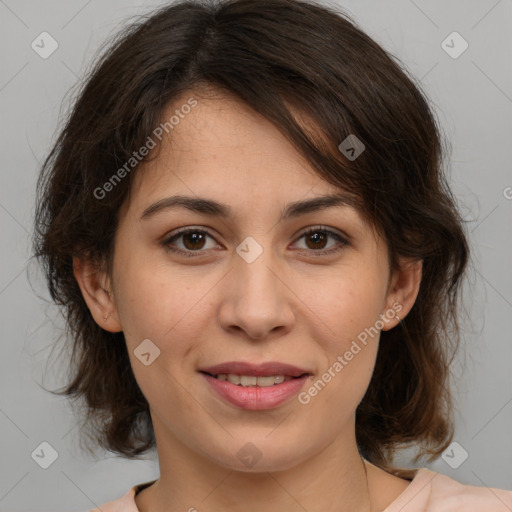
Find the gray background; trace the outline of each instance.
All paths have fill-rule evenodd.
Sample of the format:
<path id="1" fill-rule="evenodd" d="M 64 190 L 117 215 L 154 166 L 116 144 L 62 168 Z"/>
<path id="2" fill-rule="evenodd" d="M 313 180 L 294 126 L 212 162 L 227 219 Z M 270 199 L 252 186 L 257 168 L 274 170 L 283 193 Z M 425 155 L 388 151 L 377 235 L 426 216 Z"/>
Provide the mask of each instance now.
<path id="1" fill-rule="evenodd" d="M 124 494 L 133 485 L 159 477 L 155 455 L 141 461 L 127 461 L 102 452 L 95 459 L 80 452 L 75 418 L 65 400 L 51 395 L 42 388 L 55 389 L 63 385 L 65 366 L 55 365 L 56 353 L 51 351 L 62 324 L 55 307 L 46 305 L 43 298 L 48 296 L 36 266 L 30 260 L 29 236 L 34 212 L 35 183 L 40 163 L 55 138 L 71 88 L 89 64 L 100 44 L 130 15 L 146 12 L 161 2 L 146 3 L 115 0 L 76 0 L 64 2 L 0 0 L 1 67 L 0 71 L 1 139 L 0 222 L 1 230 L 0 269 L 1 382 L 0 411 L 0 511 L 85 511 Z M 510 326 L 512 311 L 512 275 L 510 268 L 512 249 L 512 112 L 512 0 L 435 0 L 355 0 L 338 2 L 372 37 L 404 62 L 421 83 L 434 104 L 444 130 L 452 145 L 450 182 L 462 206 L 473 244 L 474 268 L 467 291 L 467 318 L 464 322 L 464 350 L 454 366 L 457 404 L 456 441 L 470 454 L 467 460 L 454 470 L 441 458 L 429 467 L 469 484 L 512 489 L 512 388 Z M 42 31 L 48 31 L 60 46 L 48 59 L 42 59 L 31 47 L 31 43 Z M 30 455 L 44 440 L 58 451 L 58 459 L 47 469 L 40 468 Z M 455 30 L 469 43 L 468 49 L 455 60 L 446 53 L 440 43 Z M 449 454 L 451 463 L 460 462 L 463 452 L 457 447 Z"/>

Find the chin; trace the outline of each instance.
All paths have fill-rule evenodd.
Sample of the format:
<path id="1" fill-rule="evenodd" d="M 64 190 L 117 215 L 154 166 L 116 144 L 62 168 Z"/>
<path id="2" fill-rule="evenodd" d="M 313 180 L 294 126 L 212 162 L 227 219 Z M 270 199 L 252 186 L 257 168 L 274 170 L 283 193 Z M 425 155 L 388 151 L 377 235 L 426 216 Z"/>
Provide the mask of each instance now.
<path id="1" fill-rule="evenodd" d="M 283 443 L 272 442 L 268 439 L 259 442 L 253 438 L 247 437 L 245 443 L 241 442 L 239 438 L 230 445 L 226 447 L 226 451 L 222 453 L 209 454 L 209 458 L 218 465 L 234 471 L 249 473 L 276 472 L 288 470 L 296 466 L 308 458 L 309 454 L 304 451 L 304 443 L 298 442 L 294 445 L 283 445 Z"/>

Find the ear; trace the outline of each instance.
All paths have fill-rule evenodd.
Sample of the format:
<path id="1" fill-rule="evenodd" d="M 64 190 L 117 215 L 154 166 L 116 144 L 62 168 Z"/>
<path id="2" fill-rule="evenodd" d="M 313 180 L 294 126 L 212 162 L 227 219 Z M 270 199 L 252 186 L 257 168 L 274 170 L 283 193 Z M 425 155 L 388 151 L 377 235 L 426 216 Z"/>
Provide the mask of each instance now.
<path id="1" fill-rule="evenodd" d="M 98 269 L 91 261 L 80 259 L 76 257 L 73 260 L 73 271 L 80 288 L 85 301 L 96 323 L 104 329 L 110 332 L 119 332 L 123 330 L 119 319 L 114 295 L 108 279 L 105 272 Z"/>
<path id="2" fill-rule="evenodd" d="M 392 273 L 388 290 L 388 294 L 386 300 L 386 306 L 387 310 L 394 310 L 396 315 L 395 317 L 386 322 L 382 330 L 389 330 L 396 326 L 400 321 L 404 319 L 412 308 L 419 292 L 421 281 L 423 260 L 416 260 L 408 259 L 399 261 L 399 268 Z"/>

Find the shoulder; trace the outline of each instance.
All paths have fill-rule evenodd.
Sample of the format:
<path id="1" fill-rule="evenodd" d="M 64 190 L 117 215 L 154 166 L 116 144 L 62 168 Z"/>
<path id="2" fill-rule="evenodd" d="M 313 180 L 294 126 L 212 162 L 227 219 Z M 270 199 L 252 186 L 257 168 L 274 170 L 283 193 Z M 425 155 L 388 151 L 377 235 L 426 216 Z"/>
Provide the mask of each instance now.
<path id="1" fill-rule="evenodd" d="M 88 512 L 138 512 L 136 505 L 134 500 L 136 487 L 132 487 L 126 494 L 119 498 L 101 505 L 99 508 L 94 509 Z"/>
<path id="2" fill-rule="evenodd" d="M 424 468 L 418 470 L 414 478 L 408 487 L 391 506 L 387 508 L 385 512 L 394 512 L 399 510 L 403 512 L 454 512 L 458 511 L 469 512 L 512 512 L 512 492 L 505 490 L 482 486 L 465 485 L 449 477 Z"/>
<path id="3" fill-rule="evenodd" d="M 466 485 L 442 474 L 431 472 L 434 476 L 431 482 L 431 495 L 428 510 L 435 510 L 440 512 L 451 510 L 459 510 L 481 512 L 510 512 L 512 509 L 512 491 L 483 486 L 478 486 Z"/>
<path id="4" fill-rule="evenodd" d="M 90 512 L 139 512 L 135 502 L 135 495 L 141 490 L 153 484 L 155 480 L 136 485 L 131 488 L 121 497 L 112 501 L 107 502 L 99 507 L 89 511 Z"/>

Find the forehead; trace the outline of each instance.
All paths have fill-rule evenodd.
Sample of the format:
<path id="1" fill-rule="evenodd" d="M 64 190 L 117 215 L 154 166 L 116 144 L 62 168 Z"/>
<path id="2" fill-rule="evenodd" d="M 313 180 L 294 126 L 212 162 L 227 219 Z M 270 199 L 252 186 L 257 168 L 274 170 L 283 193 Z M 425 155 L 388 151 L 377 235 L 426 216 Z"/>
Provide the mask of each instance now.
<path id="1" fill-rule="evenodd" d="M 230 197 L 233 203 L 239 198 L 251 196 L 254 200 L 277 196 L 296 198 L 306 194 L 339 194 L 340 189 L 326 182 L 311 166 L 280 131 L 268 120 L 234 97 L 220 93 L 207 96 L 190 91 L 177 98 L 162 111 L 162 124 L 173 118 L 173 127 L 167 126 L 169 133 L 164 132 L 156 158 L 142 165 L 134 178 L 133 189 L 136 195 L 152 199 L 158 196 L 160 191 L 171 188 L 202 196 Z M 198 103 L 192 108 L 183 108 L 191 97 Z"/>
<path id="2" fill-rule="evenodd" d="M 193 211 L 211 217 L 223 217 L 211 211 L 222 209 L 230 213 L 223 220 L 233 221 L 239 229 L 265 229 L 287 219 L 293 219 L 312 212 L 326 211 L 325 222 L 336 222 L 341 219 L 363 238 L 370 236 L 379 244 L 380 236 L 372 224 L 349 195 L 320 176 L 283 133 L 267 119 L 236 98 L 226 95 L 205 96 L 191 91 L 177 98 L 162 111 L 162 124 L 174 117 L 172 129 L 165 133 L 155 155 L 136 169 L 128 197 L 120 211 L 121 225 L 135 225 L 144 219 L 146 213 L 160 203 L 168 201 L 159 211 L 174 211 L 178 198 L 178 207 L 188 204 L 181 211 Z M 332 196 L 323 206 L 297 204 L 326 197 Z M 192 109 L 182 108 L 192 97 L 197 102 Z M 336 201 L 333 196 L 342 196 L 342 201 L 330 208 Z"/>

